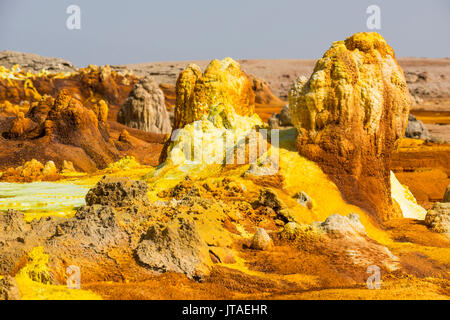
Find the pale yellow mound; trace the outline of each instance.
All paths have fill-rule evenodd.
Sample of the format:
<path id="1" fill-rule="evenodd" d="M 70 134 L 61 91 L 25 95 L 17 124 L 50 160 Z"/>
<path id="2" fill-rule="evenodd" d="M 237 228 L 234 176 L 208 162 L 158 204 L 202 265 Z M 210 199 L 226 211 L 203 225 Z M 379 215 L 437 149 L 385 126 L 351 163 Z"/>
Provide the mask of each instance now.
<path id="1" fill-rule="evenodd" d="M 401 209 L 404 218 L 412 218 L 422 220 L 424 220 L 427 212 L 424 208 L 417 204 L 417 202 L 415 198 L 409 189 L 398 181 L 393 172 L 391 171 L 390 179 L 391 183 L 391 195 L 393 199 L 397 202 Z"/>

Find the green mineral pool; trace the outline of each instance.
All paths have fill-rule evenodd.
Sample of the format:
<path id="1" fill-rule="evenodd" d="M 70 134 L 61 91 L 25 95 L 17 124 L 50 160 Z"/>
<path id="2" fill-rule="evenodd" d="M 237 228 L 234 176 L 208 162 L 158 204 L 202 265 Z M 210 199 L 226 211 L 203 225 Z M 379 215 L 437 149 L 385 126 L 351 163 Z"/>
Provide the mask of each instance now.
<path id="1" fill-rule="evenodd" d="M 45 216 L 53 215 L 69 217 L 73 215 L 77 208 L 85 204 L 85 196 L 91 186 L 66 183 L 44 182 L 22 183 L 12 183 L 0 182 L 0 211 L 5 211 L 9 209 L 14 209 L 24 212 L 26 221 L 28 221 Z"/>

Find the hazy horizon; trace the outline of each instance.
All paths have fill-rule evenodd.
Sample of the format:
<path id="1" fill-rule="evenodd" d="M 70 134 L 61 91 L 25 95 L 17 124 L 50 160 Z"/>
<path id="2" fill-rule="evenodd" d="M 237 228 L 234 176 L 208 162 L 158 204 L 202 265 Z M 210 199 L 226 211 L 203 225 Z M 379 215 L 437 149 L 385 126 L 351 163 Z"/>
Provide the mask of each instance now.
<path id="1" fill-rule="evenodd" d="M 314 60 L 320 58 L 334 40 L 342 40 L 354 33 L 365 31 L 378 31 L 394 49 L 398 57 L 450 58 L 450 2 L 445 0 L 423 1 L 383 1 L 349 0 L 340 2 L 320 1 L 313 2 L 288 0 L 268 1 L 243 1 L 231 0 L 226 2 L 201 0 L 195 1 L 138 2 L 98 1 L 59 1 L 3 0 L 0 4 L 0 50 L 16 51 L 66 59 L 79 67 L 91 64 L 109 64 L 114 65 L 169 61 L 207 60 L 229 56 L 235 59 L 309 59 Z M 369 5 L 378 5 L 381 10 L 381 30 L 369 30 L 366 25 L 367 16 L 366 10 Z M 67 7 L 73 4 L 81 8 L 81 30 L 69 30 L 66 26 L 66 21 L 70 14 L 66 13 Z"/>

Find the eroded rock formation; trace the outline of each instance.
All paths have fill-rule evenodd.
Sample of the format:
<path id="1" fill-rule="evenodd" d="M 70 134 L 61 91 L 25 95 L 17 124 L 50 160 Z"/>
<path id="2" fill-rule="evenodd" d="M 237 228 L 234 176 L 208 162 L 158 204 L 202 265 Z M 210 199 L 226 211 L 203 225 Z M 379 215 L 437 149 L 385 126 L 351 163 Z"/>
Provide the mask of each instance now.
<path id="1" fill-rule="evenodd" d="M 119 111 L 117 117 L 117 121 L 129 127 L 138 129 L 149 132 L 160 133 L 170 133 L 172 129 L 171 126 L 169 114 L 166 108 L 165 103 L 164 94 L 152 77 L 148 76 L 140 80 L 134 87 L 124 104 Z"/>
<path id="2" fill-rule="evenodd" d="M 264 228 L 258 228 L 252 239 L 250 248 L 257 250 L 266 250 L 270 248 L 273 244 L 271 239 L 270 237 Z"/>
<path id="3" fill-rule="evenodd" d="M 191 148 L 194 137 L 197 144 L 194 148 L 199 151 L 195 156 L 197 163 L 225 163 L 224 150 L 231 151 L 230 145 L 221 144 L 225 136 L 234 148 L 236 142 L 243 139 L 257 128 L 262 125 L 261 119 L 255 114 L 254 95 L 250 80 L 241 70 L 239 64 L 229 57 L 221 61 L 213 59 L 203 74 L 197 66 L 191 65 L 180 73 L 177 83 L 177 97 L 175 111 L 174 129 L 182 129 L 173 131 L 171 138 L 166 143 L 160 158 L 160 162 L 170 159 L 172 164 L 178 165 L 187 161 L 192 162 L 188 148 Z"/>
<path id="4" fill-rule="evenodd" d="M 425 127 L 422 121 L 418 120 L 414 115 L 410 114 L 409 114 L 408 118 L 408 122 L 405 133 L 405 137 L 410 138 L 426 140 L 428 140 L 430 137 L 428 130 Z"/>
<path id="5" fill-rule="evenodd" d="M 31 159 L 33 160 L 25 162 L 23 166 L 20 166 L 16 168 L 8 168 L 0 177 L 0 181 L 15 182 L 22 182 L 45 181 L 53 181 L 61 179 L 62 177 L 60 174 L 53 161 L 48 161 L 45 165 L 35 159 Z"/>
<path id="6" fill-rule="evenodd" d="M 408 112 L 411 102 L 403 71 L 396 62 L 394 51 L 378 33 L 358 33 L 342 41 L 334 42 L 331 47 L 317 63 L 313 73 L 307 82 L 300 80 L 295 83 L 290 93 L 289 103 L 291 110 L 292 121 L 299 132 L 297 142 L 300 153 L 321 165 L 324 170 L 338 186 L 348 201 L 364 208 L 379 220 L 400 216 L 398 208 L 393 204 L 390 194 L 389 167 L 391 154 L 398 140 L 403 136 L 407 121 Z"/>
<path id="7" fill-rule="evenodd" d="M 436 232 L 442 233 L 446 233 L 450 236 L 450 203 L 446 202 L 440 203 L 441 202 L 436 202 L 431 210 L 428 211 L 425 220 L 425 224 L 432 230 Z"/>
<path id="8" fill-rule="evenodd" d="M 5 50 L 0 52 L 0 64 L 7 68 L 11 68 L 15 65 L 19 65 L 26 70 L 32 72 L 39 72 L 44 69 L 45 70 L 53 72 L 71 72 L 76 70 L 72 63 L 66 60 L 58 58 L 40 56 L 36 54 L 32 54 Z"/>
<path id="9" fill-rule="evenodd" d="M 275 129 L 281 127 L 285 127 L 292 126 L 292 122 L 289 109 L 289 105 L 285 105 L 280 112 L 281 113 L 274 113 L 268 120 L 269 127 Z"/>
<path id="10" fill-rule="evenodd" d="M 84 154 L 71 154 L 70 159 L 77 163 L 81 169 L 89 169 L 82 162 L 86 162 L 85 157 L 99 167 L 103 167 L 119 158 L 118 151 L 110 140 L 108 125 L 106 121 L 108 110 L 106 103 L 100 102 L 97 109 L 93 110 L 85 107 L 80 101 L 72 97 L 66 90 L 62 90 L 55 99 L 49 96 L 44 96 L 38 103 L 33 105 L 26 115 L 20 112 L 11 123 L 8 130 L 2 133 L 4 138 L 12 141 L 16 140 L 33 143 L 40 143 L 46 145 L 46 149 L 59 148 L 63 145 L 77 148 L 78 152 L 81 149 Z M 53 159 L 57 161 L 60 166 L 65 159 L 60 159 L 65 153 L 55 153 Z M 63 151 L 69 147 L 62 147 Z M 44 154 L 39 158 L 45 158 Z"/>
<path id="11" fill-rule="evenodd" d="M 61 90 L 65 89 L 71 95 L 90 107 L 96 104 L 102 99 L 109 104 L 117 106 L 123 104 L 137 79 L 134 74 L 128 73 L 121 73 L 111 70 L 110 66 L 95 66 L 91 65 L 87 67 L 79 69 L 75 72 L 57 73 L 51 73 L 44 71 L 34 74 L 26 74 L 18 65 L 8 70 L 0 66 L 0 101 L 6 101 L 17 104 L 27 101 L 31 102 L 38 101 L 45 95 L 56 97 Z"/>
<path id="12" fill-rule="evenodd" d="M 110 177 L 104 176 L 97 184 L 97 185 L 88 192 L 86 196 L 86 203 L 89 205 L 111 205 L 115 207 L 120 207 L 131 206 L 137 203 L 148 204 L 147 192 L 148 188 L 147 184 L 142 181 L 136 181 L 126 177 Z"/>
<path id="13" fill-rule="evenodd" d="M 209 250 L 205 242 L 198 233 L 197 228 L 194 222 L 186 219 L 177 219 L 167 224 L 155 224 L 150 227 L 135 251 L 140 262 L 152 269 L 162 272 L 166 272 L 171 271 L 185 274 L 190 278 L 201 279 L 209 273 L 208 263 L 210 263 Z"/>
<path id="14" fill-rule="evenodd" d="M 252 83 L 252 88 L 255 94 L 255 103 L 260 104 L 270 105 L 273 104 L 278 105 L 283 104 L 283 101 L 274 94 L 271 89 L 268 83 L 262 79 L 260 79 L 252 75 L 248 75 L 249 78 Z"/>
<path id="15" fill-rule="evenodd" d="M 201 116 L 209 113 L 211 107 L 215 107 L 221 105 L 224 109 L 232 107 L 238 115 L 247 116 L 252 115 L 255 110 L 255 95 L 252 89 L 252 83 L 245 73 L 241 69 L 239 64 L 231 58 L 226 58 L 222 60 L 212 60 L 206 69 L 203 74 L 197 65 L 191 64 L 179 74 L 176 87 L 176 102 L 174 118 L 174 128 L 182 128 L 187 124 L 200 119 Z"/>

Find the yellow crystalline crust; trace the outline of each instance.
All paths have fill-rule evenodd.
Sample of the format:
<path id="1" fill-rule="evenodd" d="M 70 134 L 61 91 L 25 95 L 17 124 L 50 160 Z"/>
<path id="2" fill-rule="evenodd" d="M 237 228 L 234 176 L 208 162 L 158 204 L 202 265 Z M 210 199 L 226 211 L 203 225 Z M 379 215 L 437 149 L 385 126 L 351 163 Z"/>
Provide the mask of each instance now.
<path id="1" fill-rule="evenodd" d="M 198 66 L 194 64 L 190 65 L 179 74 L 176 86 L 176 100 L 174 120 L 174 128 L 181 128 L 188 124 L 200 119 L 202 115 L 207 114 L 210 108 L 216 106 L 221 105 L 227 107 L 232 106 L 237 114 L 245 116 L 252 115 L 255 111 L 255 95 L 252 89 L 252 83 L 246 75 L 241 69 L 239 64 L 231 58 L 226 58 L 222 60 L 212 60 L 203 74 Z"/>
<path id="2" fill-rule="evenodd" d="M 34 74 L 29 72 L 25 72 L 21 69 L 19 65 L 15 65 L 10 69 L 3 67 L 5 66 L 0 66 L 0 78 L 4 79 L 19 80 L 24 80 L 39 77 L 44 77 L 44 76 L 48 77 L 57 78 L 61 79 L 70 77 L 73 74 L 69 72 L 53 73 L 49 72 L 44 69 L 38 73 Z"/>
<path id="3" fill-rule="evenodd" d="M 62 285 L 53 285 L 48 283 L 49 272 L 48 267 L 49 256 L 44 252 L 44 248 L 40 246 L 41 247 L 36 247 L 29 253 L 28 257 L 29 263 L 22 269 L 21 269 L 15 277 L 23 300 L 98 300 L 102 298 L 91 291 L 79 289 L 70 289 Z"/>
<path id="4" fill-rule="evenodd" d="M 394 51 L 386 42 L 380 34 L 373 32 L 368 33 L 357 33 L 343 41 L 336 41 L 317 63 L 313 73 L 308 81 L 294 92 L 290 92 L 289 102 L 293 124 L 302 132 L 306 130 L 314 132 L 319 130 L 328 124 L 339 120 L 348 121 L 355 113 L 354 108 L 361 108 L 362 112 L 364 128 L 367 132 L 372 133 L 376 131 L 381 120 L 384 98 L 381 94 L 385 85 L 383 78 L 388 75 L 390 88 L 395 88 L 396 99 L 391 107 L 397 115 L 404 106 L 409 106 L 409 96 L 403 72 L 396 62 Z M 393 129 L 401 136 L 406 123 L 406 118 L 402 122 L 403 126 Z M 361 105 L 354 106 L 357 100 L 361 100 Z"/>
<path id="5" fill-rule="evenodd" d="M 233 146 L 240 141 L 256 127 L 263 125 L 259 117 L 255 113 L 250 117 L 242 116 L 238 115 L 231 106 L 225 109 L 212 108 L 207 116 L 203 115 L 201 119 L 185 126 L 184 128 L 179 130 L 176 135 L 171 138 L 174 140 L 168 151 L 168 160 L 166 165 L 174 165 L 185 164 L 194 159 L 186 159 L 186 154 L 191 154 L 185 150 L 190 146 L 196 146 L 195 149 L 191 148 L 194 152 L 202 153 L 195 155 L 195 159 L 199 161 L 203 164 L 218 163 L 225 163 L 225 155 L 226 143 L 223 139 L 228 139 L 233 142 Z"/>

